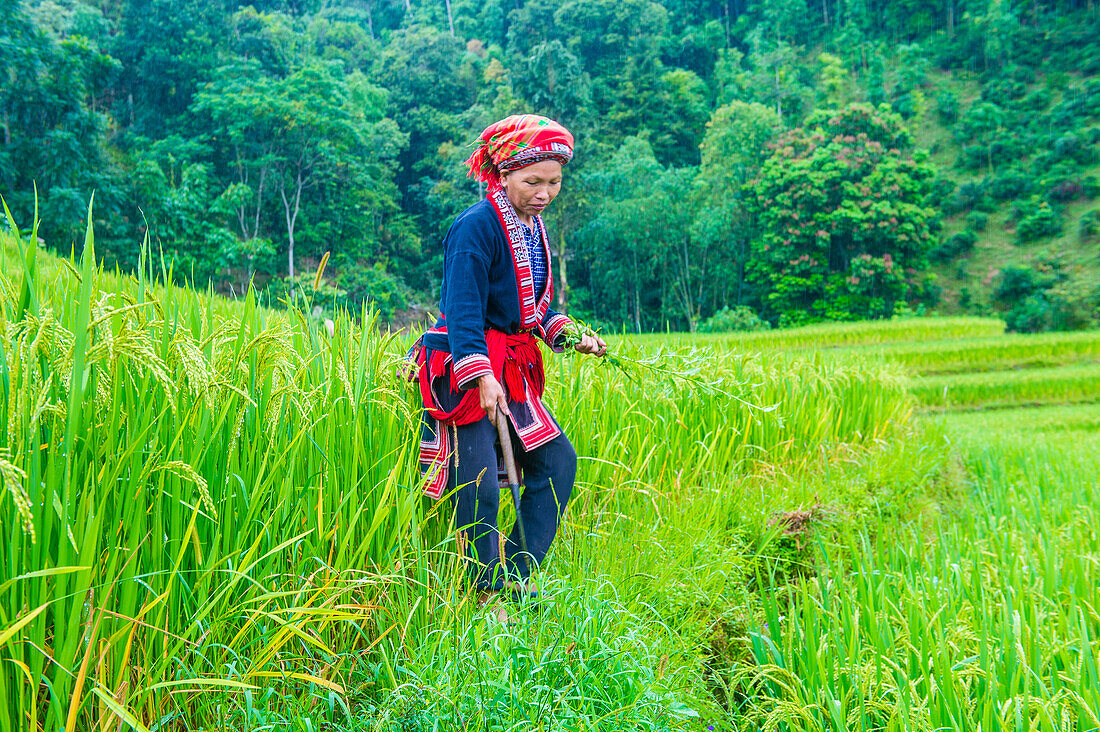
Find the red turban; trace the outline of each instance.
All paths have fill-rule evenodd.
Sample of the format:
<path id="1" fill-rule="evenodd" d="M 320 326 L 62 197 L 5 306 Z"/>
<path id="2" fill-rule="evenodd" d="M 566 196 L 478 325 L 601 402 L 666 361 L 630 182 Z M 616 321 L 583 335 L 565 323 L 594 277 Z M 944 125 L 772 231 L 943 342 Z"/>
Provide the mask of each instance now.
<path id="1" fill-rule="evenodd" d="M 573 135 L 559 123 L 539 115 L 525 114 L 510 116 L 491 125 L 482 132 L 477 142 L 475 151 L 466 162 L 469 169 L 468 177 L 487 183 L 491 191 L 500 186 L 500 173 L 521 168 L 545 160 L 555 160 L 564 165 L 572 159 L 574 140 Z"/>

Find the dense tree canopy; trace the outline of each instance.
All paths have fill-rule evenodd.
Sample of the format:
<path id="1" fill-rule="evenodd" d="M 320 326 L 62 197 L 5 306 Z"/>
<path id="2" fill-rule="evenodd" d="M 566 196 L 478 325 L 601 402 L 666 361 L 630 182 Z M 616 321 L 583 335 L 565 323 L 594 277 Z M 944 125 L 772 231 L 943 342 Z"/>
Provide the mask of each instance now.
<path id="1" fill-rule="evenodd" d="M 255 0 L 17 0 L 0 8 L 0 191 L 21 223 L 29 224 L 37 195 L 47 247 L 79 247 L 93 190 L 99 251 L 123 267 L 133 266 L 146 235 L 178 276 L 238 294 L 252 283 L 276 295 L 304 284 L 325 251 L 331 254 L 328 291 L 351 305 L 371 300 L 390 319 L 412 303 L 432 307 L 441 274 L 440 242 L 454 216 L 483 193 L 462 168 L 471 142 L 484 124 L 525 110 L 554 116 L 573 130 L 579 144 L 562 195 L 548 213 L 560 306 L 598 324 L 639 329 L 692 328 L 726 308 L 748 307 L 774 324 L 889 315 L 901 309 L 936 306 L 927 265 L 965 255 L 971 234 L 939 237 L 939 219 L 1013 203 L 1009 225 L 1023 242 L 1063 232 L 1062 208 L 1100 193 L 1084 172 L 1096 162 L 1100 84 L 1079 75 L 1100 72 L 1100 21 L 1091 3 L 949 0 L 880 3 L 647 0 Z M 908 130 L 933 118 L 953 132 L 966 184 L 933 170 Z M 928 79 L 938 68 L 964 71 L 981 81 L 981 96 L 972 103 L 946 91 L 934 96 Z"/>
<path id="2" fill-rule="evenodd" d="M 778 315 L 783 322 L 797 323 L 815 319 L 873 318 L 892 315 L 895 304 L 906 295 L 907 275 L 925 267 L 936 214 L 925 206 L 933 171 L 913 158 L 910 138 L 900 118 L 887 109 L 859 105 L 840 111 L 819 110 L 808 118 L 804 126 L 788 131 L 774 143 L 774 151 L 750 186 L 762 233 L 755 241 L 754 276 L 764 285 L 766 313 Z"/>

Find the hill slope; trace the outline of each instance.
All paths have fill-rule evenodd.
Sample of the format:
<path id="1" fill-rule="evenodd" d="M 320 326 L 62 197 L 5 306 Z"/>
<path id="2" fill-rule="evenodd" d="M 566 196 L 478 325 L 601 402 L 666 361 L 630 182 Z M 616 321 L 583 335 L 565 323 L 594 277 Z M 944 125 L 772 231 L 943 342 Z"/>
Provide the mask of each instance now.
<path id="1" fill-rule="evenodd" d="M 933 269 L 943 290 L 941 307 L 948 312 L 1004 313 L 1013 329 L 1028 331 L 1087 326 L 1095 320 L 1100 301 L 1100 170 L 1100 79 L 1091 75 L 1067 74 L 1050 63 L 1035 68 L 1019 67 L 1004 70 L 1010 81 L 994 78 L 985 81 L 970 72 L 930 73 L 926 93 L 930 108 L 913 125 L 920 144 L 930 150 L 942 181 L 939 194 L 944 223 L 939 246 L 933 250 Z M 1005 270 L 1016 270 L 1006 281 Z"/>
<path id="2" fill-rule="evenodd" d="M 63 253 L 81 244 L 93 190 L 99 251 L 111 262 L 132 269 L 146 233 L 180 276 L 238 294 L 253 283 L 277 294 L 313 287 L 312 273 L 325 252 L 332 253 L 318 299 L 354 306 L 369 300 L 387 318 L 435 298 L 441 272 L 440 243 L 452 219 L 482 193 L 465 175 L 467 147 L 487 124 L 515 112 L 537 112 L 559 119 L 576 134 L 578 153 L 567 169 L 563 194 L 548 212 L 559 306 L 595 323 L 642 330 L 689 329 L 727 308 L 750 307 L 770 322 L 885 316 L 897 311 L 1004 312 L 1013 329 L 1078 328 L 1095 320 L 1096 231 L 1097 155 L 1097 81 L 1100 28 L 1096 7 L 1068 2 L 861 4 L 604 0 L 529 2 L 197 2 L 193 0 L 21 0 L 0 10 L 0 46 L 13 72 L 0 79 L 0 190 L 23 224 L 33 216 L 36 183 L 47 245 Z M 825 109 L 827 119 L 854 104 L 887 105 L 911 125 L 941 176 L 930 188 L 908 144 L 886 147 L 877 172 L 912 171 L 889 185 L 852 168 L 847 198 L 861 226 L 847 227 L 841 206 L 809 213 L 823 222 L 782 251 L 793 225 L 773 205 L 799 190 L 780 149 L 768 146 Z M 810 170 L 832 174 L 828 154 L 819 154 Z M 834 131 L 841 141 L 869 130 L 855 125 Z M 937 261 L 930 273 L 923 254 L 930 247 Z M 943 218 L 943 235 L 926 235 Z"/>

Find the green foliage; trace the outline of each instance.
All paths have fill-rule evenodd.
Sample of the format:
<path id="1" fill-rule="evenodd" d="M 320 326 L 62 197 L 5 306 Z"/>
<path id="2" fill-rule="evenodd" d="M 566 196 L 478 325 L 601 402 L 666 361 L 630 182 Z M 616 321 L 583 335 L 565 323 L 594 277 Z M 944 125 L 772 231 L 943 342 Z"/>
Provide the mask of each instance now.
<path id="1" fill-rule="evenodd" d="M 1100 210 L 1095 209 L 1082 214 L 1078 223 L 1078 239 L 1082 242 L 1093 241 L 1100 237 Z"/>
<path id="2" fill-rule="evenodd" d="M 1010 150 L 1006 148 L 1003 140 L 1006 123 L 1006 114 L 1004 109 L 996 103 L 983 101 L 972 105 L 956 126 L 956 135 L 963 144 L 970 144 L 964 150 L 964 156 L 959 161 L 970 168 L 979 168 L 985 165 L 992 171 L 996 162 L 1010 161 Z"/>
<path id="3" fill-rule="evenodd" d="M 63 26 L 56 35 L 35 25 L 22 3 L 9 4 L 0 25 L 0 51 L 4 59 L 4 70 L 0 79 L 0 190 L 11 207 L 29 214 L 38 203 L 46 222 L 40 233 L 51 245 L 68 250 L 81 245 L 86 220 L 88 196 L 93 188 L 99 189 L 101 219 L 111 222 L 100 229 L 107 248 L 115 248 L 119 231 L 117 216 L 110 216 L 127 198 L 119 185 L 120 174 L 105 146 L 111 120 L 104 110 L 109 89 L 121 72 L 117 60 L 97 49 L 85 36 L 63 37 L 70 24 L 81 22 L 73 16 L 53 19 Z M 35 198 L 35 185 L 41 193 Z"/>
<path id="4" fill-rule="evenodd" d="M 942 262 L 948 261 L 973 250 L 974 246 L 978 239 L 977 234 L 971 230 L 964 230 L 951 236 L 941 243 L 937 245 L 929 252 L 929 256 L 933 261 Z"/>
<path id="5" fill-rule="evenodd" d="M 788 325 L 811 319 L 857 319 L 889 316 L 907 289 L 906 271 L 924 266 L 936 215 L 923 204 L 930 190 L 931 169 L 913 154 L 911 140 L 899 117 L 885 109 L 856 105 L 840 111 L 814 113 L 803 126 L 781 136 L 752 186 L 752 209 L 760 219 L 763 235 L 754 245 L 753 278 L 765 288 L 766 314 Z"/>
<path id="6" fill-rule="evenodd" d="M 1095 282 L 1067 270 L 1061 258 L 1050 258 L 1036 262 L 1036 269 L 1012 266 L 1002 269 L 993 299 L 1004 309 L 1009 329 L 1021 332 L 1035 332 L 1051 330 L 1076 330 L 1094 326 L 1100 316 L 1100 289 Z"/>
<path id="7" fill-rule="evenodd" d="M 1014 214 L 1017 219 L 1017 236 L 1020 242 L 1026 242 L 1059 234 L 1062 228 L 1062 224 L 1060 219 L 1049 203 L 1032 196 L 1027 202 L 1018 202 L 1014 208 Z"/>
<path id="8" fill-rule="evenodd" d="M 410 304 L 411 294 L 407 285 L 400 279 L 385 269 L 380 262 L 369 268 L 354 265 L 354 263 L 337 261 L 335 265 L 338 270 L 336 281 L 342 289 L 348 303 L 367 302 L 383 319 L 392 320 L 398 311 L 405 309 Z"/>
<path id="9" fill-rule="evenodd" d="M 821 65 L 821 76 L 826 98 L 836 100 L 844 90 L 848 79 L 846 70 L 841 59 L 833 54 L 823 53 L 818 56 L 818 61 Z"/>
<path id="10" fill-rule="evenodd" d="M 1007 201 L 1025 196 L 1031 192 L 1034 186 L 1034 178 L 1025 171 L 1015 167 L 1011 167 L 998 172 L 996 175 L 984 179 L 983 183 L 990 196 L 999 201 Z"/>
<path id="11" fill-rule="evenodd" d="M 959 103 L 957 95 L 949 91 L 942 91 L 936 96 L 937 112 L 941 121 L 945 124 L 953 124 L 958 120 L 959 112 Z"/>
<path id="12" fill-rule="evenodd" d="M 1100 178 L 1086 174 L 1081 180 L 1081 194 L 1083 198 L 1090 200 L 1100 197 Z"/>
<path id="13" fill-rule="evenodd" d="M 680 171 L 664 168 L 656 159 L 649 143 L 639 138 L 630 138 L 616 151 L 606 172 L 594 176 L 590 184 L 599 189 L 616 188 L 617 196 L 605 204 L 581 235 L 582 241 L 591 242 L 591 271 L 594 282 L 603 286 L 593 287 L 597 297 L 619 303 L 618 318 L 631 323 L 637 333 L 642 331 L 642 318 L 660 311 L 660 294 L 649 287 L 663 263 L 680 257 L 677 251 L 688 233 L 687 211 L 678 202 L 686 183 Z"/>
<path id="14" fill-rule="evenodd" d="M 989 218 L 986 213 L 978 211 L 973 211 L 967 214 L 966 219 L 969 229 L 974 232 L 981 232 L 986 230 Z"/>
<path id="15" fill-rule="evenodd" d="M 766 330 L 770 329 L 770 323 L 761 319 L 749 306 L 740 306 L 733 308 L 725 307 L 700 324 L 699 331 L 705 333 L 740 332 Z"/>
<path id="16" fill-rule="evenodd" d="M 944 191 L 951 187 L 951 192 L 942 205 L 944 212 L 950 214 L 955 214 L 963 211 L 976 210 L 987 212 L 993 210 L 993 202 L 988 193 L 988 187 L 984 181 L 969 181 L 956 187 L 942 186 Z"/>
<path id="17" fill-rule="evenodd" d="M 995 297 L 999 300 L 1006 303 L 1019 301 L 1035 293 L 1041 286 L 1039 277 L 1033 270 L 1019 267 L 1007 267 L 1001 271 L 1000 281 L 995 292 Z"/>
<path id="18" fill-rule="evenodd" d="M 888 105 L 949 166 L 955 139 L 961 151 L 921 205 L 944 215 L 995 211 L 1001 203 L 1038 195 L 1054 206 L 1095 198 L 1100 84 L 1089 76 L 1100 70 L 1100 24 L 1093 13 L 1062 3 L 1030 5 L 805 7 L 798 2 L 722 4 L 670 0 L 514 2 L 306 2 L 26 0 L 5 4 L 0 42 L 9 73 L 0 77 L 0 191 L 21 218 L 31 218 L 37 185 L 44 240 L 57 251 L 80 248 L 93 189 L 100 250 L 111 263 L 133 270 L 146 233 L 181 280 L 193 278 L 227 294 L 274 285 L 331 252 L 351 303 L 370 299 L 369 279 L 396 302 L 433 303 L 440 265 L 438 245 L 455 215 L 482 195 L 461 167 L 470 141 L 486 123 L 518 111 L 542 112 L 567 124 L 579 141 L 562 196 L 549 213 L 555 258 L 570 270 L 557 289 L 581 317 L 637 328 L 693 327 L 724 307 L 744 305 L 784 323 L 891 311 L 899 288 L 884 281 L 875 295 L 848 291 L 848 263 L 815 282 L 786 281 L 783 289 L 816 289 L 818 296 L 780 312 L 766 300 L 777 288 L 757 273 L 774 265 L 759 254 L 765 238 L 782 235 L 787 222 L 762 218 L 750 203 L 767 144 L 815 114 L 861 102 Z M 678 176 L 678 234 L 653 247 L 662 254 L 639 274 L 603 265 L 593 231 L 617 232 L 597 222 L 615 202 L 617 153 L 634 138 L 646 141 L 658 166 Z M 902 300 L 927 303 L 921 257 L 906 262 Z M 1047 222 L 1034 221 L 1036 237 L 1051 236 Z M 646 294 L 633 305 L 621 301 L 636 289 Z"/>
<path id="19" fill-rule="evenodd" d="M 304 238 L 325 234 L 378 236 L 368 220 L 342 219 L 339 203 L 315 199 L 309 194 L 323 182 L 330 186 L 347 187 L 343 195 L 353 200 L 380 182 L 385 187 L 389 177 L 379 173 L 378 162 L 395 157 L 405 140 L 377 108 L 361 106 L 370 101 L 381 107 L 381 96 L 360 77 L 342 78 L 333 64 L 309 64 L 281 79 L 267 76 L 255 62 L 226 68 L 195 97 L 194 114 L 207 118 L 220 143 L 217 148 L 225 160 L 232 160 L 233 182 L 222 195 L 222 201 L 231 209 L 244 241 L 260 238 L 259 223 L 269 197 L 280 204 L 285 235 L 288 277 L 295 277 L 296 236 Z M 299 216 L 318 232 L 299 229 Z M 330 250 L 336 248 L 326 235 L 322 245 Z M 317 247 L 310 253 L 319 258 L 324 250 Z"/>
<path id="20" fill-rule="evenodd" d="M 768 146 L 781 125 L 776 112 L 758 103 L 732 102 L 718 108 L 711 117 L 701 147 L 701 163 L 693 185 L 694 219 L 691 224 L 691 236 L 701 253 L 698 262 L 713 261 L 708 272 L 699 273 L 708 277 L 713 294 L 711 301 L 726 307 L 729 302 L 743 303 L 751 294 L 744 275 L 751 251 L 749 243 L 760 235 L 759 225 L 748 204 L 749 194 L 745 186 L 757 173 L 768 154 Z"/>

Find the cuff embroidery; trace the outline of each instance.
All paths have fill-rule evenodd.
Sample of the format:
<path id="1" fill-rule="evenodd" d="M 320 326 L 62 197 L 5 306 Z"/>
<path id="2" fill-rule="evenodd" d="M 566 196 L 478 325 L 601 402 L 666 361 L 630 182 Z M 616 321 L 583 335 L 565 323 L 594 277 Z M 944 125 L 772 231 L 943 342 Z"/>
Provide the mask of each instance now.
<path id="1" fill-rule="evenodd" d="M 466 356 L 454 362 L 452 367 L 456 383 L 462 388 L 469 388 L 469 384 L 482 376 L 492 374 L 492 367 L 487 355 L 474 353 Z"/>
<path id="2" fill-rule="evenodd" d="M 563 346 L 557 343 L 567 326 L 573 322 L 567 315 L 557 314 L 547 324 L 545 328 L 545 342 L 556 352 L 560 352 L 564 350 Z"/>

